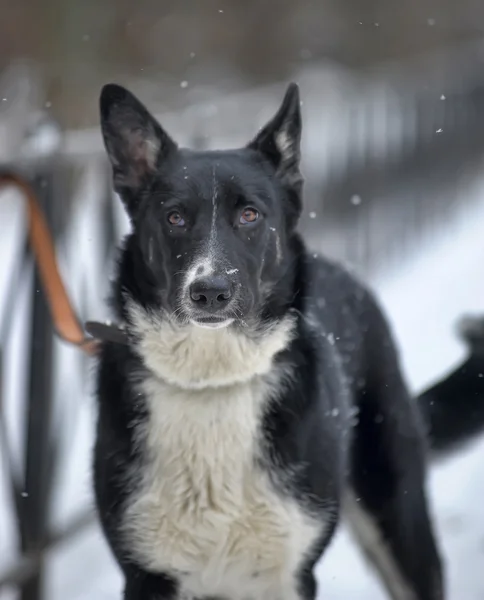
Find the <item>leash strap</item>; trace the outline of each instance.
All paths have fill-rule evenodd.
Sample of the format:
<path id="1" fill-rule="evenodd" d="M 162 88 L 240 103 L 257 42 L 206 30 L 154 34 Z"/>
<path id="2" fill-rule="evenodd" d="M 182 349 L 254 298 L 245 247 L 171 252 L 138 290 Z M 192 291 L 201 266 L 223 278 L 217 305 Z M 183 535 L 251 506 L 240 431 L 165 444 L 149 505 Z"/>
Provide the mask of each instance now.
<path id="1" fill-rule="evenodd" d="M 92 322 L 86 323 L 86 330 L 93 338 L 86 337 L 80 321 L 73 307 L 61 278 L 56 258 L 55 247 L 35 190 L 29 182 L 21 176 L 12 172 L 0 172 L 0 186 L 11 186 L 20 191 L 24 197 L 26 202 L 28 218 L 28 236 L 31 249 L 35 259 L 56 334 L 67 343 L 77 347 L 88 355 L 96 355 L 101 341 L 110 341 L 123 344 L 126 340 L 124 331 L 114 325 Z"/>

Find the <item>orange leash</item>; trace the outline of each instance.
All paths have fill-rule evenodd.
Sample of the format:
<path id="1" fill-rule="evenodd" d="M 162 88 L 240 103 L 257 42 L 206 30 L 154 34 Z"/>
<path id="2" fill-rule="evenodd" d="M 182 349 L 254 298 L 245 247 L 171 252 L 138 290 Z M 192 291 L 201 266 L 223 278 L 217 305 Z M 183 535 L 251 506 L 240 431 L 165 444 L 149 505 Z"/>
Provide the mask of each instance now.
<path id="1" fill-rule="evenodd" d="M 109 339 L 108 333 L 103 336 L 103 328 L 108 330 L 112 326 L 95 323 L 90 323 L 88 329 L 94 333 L 94 338 L 87 338 L 80 321 L 71 303 L 59 272 L 55 251 L 55 246 L 35 191 L 30 183 L 17 174 L 1 172 L 0 177 L 0 186 L 12 186 L 21 192 L 26 201 L 28 216 L 28 235 L 30 246 L 36 262 L 44 292 L 46 296 L 54 328 L 57 334 L 66 342 L 77 347 L 89 355 L 95 355 L 99 347 L 99 340 L 93 339 L 97 337 Z"/>

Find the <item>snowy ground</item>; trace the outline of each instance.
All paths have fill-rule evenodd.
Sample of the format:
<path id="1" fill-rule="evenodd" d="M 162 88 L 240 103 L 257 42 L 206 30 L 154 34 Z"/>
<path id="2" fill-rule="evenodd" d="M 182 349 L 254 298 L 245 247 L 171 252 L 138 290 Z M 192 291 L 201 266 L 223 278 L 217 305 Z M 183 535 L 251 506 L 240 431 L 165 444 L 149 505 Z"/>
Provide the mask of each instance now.
<path id="1" fill-rule="evenodd" d="M 405 372 L 413 390 L 422 388 L 458 363 L 465 353 L 453 333 L 454 321 L 464 312 L 480 312 L 483 306 L 484 284 L 482 273 L 484 206 L 484 181 L 476 183 L 474 191 L 476 199 L 471 213 L 463 213 L 449 225 L 448 229 L 415 256 L 407 256 L 398 270 L 380 276 L 372 282 L 391 319 L 401 349 Z M 481 505 L 484 494 L 484 438 L 458 455 L 433 468 L 429 480 L 429 488 L 448 570 L 449 600 L 481 600 L 484 596 L 484 510 Z M 61 522 L 78 509 L 92 502 L 89 489 L 89 454 L 92 441 L 92 402 L 84 396 L 75 395 L 76 384 L 74 367 L 77 359 L 76 351 L 66 350 L 59 359 L 62 369 L 59 393 L 67 410 L 67 422 L 63 430 L 65 452 L 53 519 Z M 120 598 L 120 577 L 97 527 L 93 526 L 53 553 L 49 566 L 47 599 L 52 600 L 95 600 Z M 362 560 L 343 526 L 318 570 L 321 598 L 328 600 L 383 600 L 384 596 L 378 584 Z M 8 503 L 0 469 L 0 569 L 13 555 L 14 540 L 11 519 L 5 510 Z M 17 243 L 12 230 L 13 205 L 1 202 L 0 227 L 1 256 L 9 257 L 9 244 Z M 22 373 L 22 330 L 26 325 L 16 318 L 14 328 L 17 360 L 7 362 L 12 375 L 7 380 L 9 392 Z M 8 414 L 13 445 L 19 449 L 21 435 L 14 413 L 23 410 L 16 397 L 10 400 Z M 7 285 L 7 264 L 0 268 L 0 291 Z M 71 291 L 76 299 L 86 290 L 78 281 Z M 75 238 L 68 251 L 79 254 L 79 238 Z M 5 309 L 0 293 L 0 314 Z M 1 600 L 11 597 L 0 594 Z M 83 265 L 87 259 L 80 257 Z"/>

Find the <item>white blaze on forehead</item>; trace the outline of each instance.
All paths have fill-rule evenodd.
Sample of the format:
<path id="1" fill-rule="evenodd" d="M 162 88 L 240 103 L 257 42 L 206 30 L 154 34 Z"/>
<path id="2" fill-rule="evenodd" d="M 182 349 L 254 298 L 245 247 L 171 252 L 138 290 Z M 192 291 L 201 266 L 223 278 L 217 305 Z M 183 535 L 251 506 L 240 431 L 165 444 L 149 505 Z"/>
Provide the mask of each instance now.
<path id="1" fill-rule="evenodd" d="M 211 202 L 212 206 L 210 232 L 207 240 L 199 254 L 186 274 L 184 285 L 184 290 L 187 291 L 192 283 L 198 278 L 210 276 L 216 272 L 219 267 L 223 266 L 227 275 L 235 275 L 239 270 L 228 265 L 218 240 L 218 222 L 219 202 L 220 198 L 219 193 L 220 188 L 216 175 L 216 167 L 212 166 Z"/>
<path id="2" fill-rule="evenodd" d="M 184 289 L 188 290 L 190 286 L 196 279 L 209 276 L 213 274 L 215 270 L 217 238 L 217 214 L 218 186 L 215 173 L 215 165 L 212 169 L 212 191 L 211 195 L 212 207 L 211 225 L 208 242 L 204 252 L 188 271 L 185 278 Z"/>
<path id="3" fill-rule="evenodd" d="M 217 232 L 217 215 L 218 203 L 217 205 L 218 197 L 218 185 L 214 166 L 212 170 L 212 219 L 210 232 L 209 245 L 209 252 L 213 251 L 216 244 Z"/>

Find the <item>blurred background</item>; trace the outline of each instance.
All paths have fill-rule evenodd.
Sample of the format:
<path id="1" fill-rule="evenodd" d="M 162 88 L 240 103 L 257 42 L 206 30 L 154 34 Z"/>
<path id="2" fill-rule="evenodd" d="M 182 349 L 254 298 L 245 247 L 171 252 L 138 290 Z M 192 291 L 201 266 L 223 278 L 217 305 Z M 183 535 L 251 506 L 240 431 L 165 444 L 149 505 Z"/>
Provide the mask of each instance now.
<path id="1" fill-rule="evenodd" d="M 111 80 L 126 85 L 143 100 L 181 144 L 197 147 L 232 147 L 248 141 L 277 108 L 289 80 L 300 83 L 304 115 L 303 168 L 306 178 L 306 204 L 301 226 L 312 249 L 338 258 L 367 280 L 376 291 L 390 319 L 400 347 L 404 370 L 412 391 L 419 391 L 459 364 L 466 352 L 454 333 L 455 322 L 463 313 L 483 311 L 484 205 L 484 4 L 478 0 L 203 0 L 103 0 L 0 0 L 0 166 L 12 167 L 27 176 L 37 190 L 55 238 L 59 263 L 68 291 L 83 320 L 109 317 L 105 305 L 115 245 L 129 225 L 113 193 L 98 127 L 97 103 L 101 85 Z M 6 187 L 0 193 L 0 599 L 45 600 L 120 599 L 121 578 L 97 527 L 90 486 L 90 460 L 93 437 L 94 409 L 91 361 L 53 336 L 52 323 L 26 241 L 26 213 L 20 194 Z M 484 443 L 482 439 L 432 468 L 428 486 L 448 571 L 450 600 L 481 600 L 484 596 Z M 343 527 L 319 569 L 320 597 L 329 600 L 383 600 L 385 596 Z"/>

